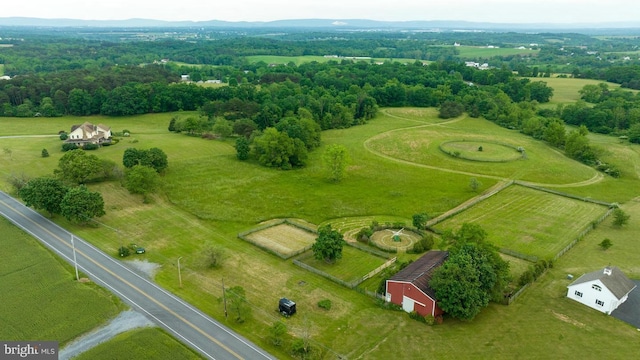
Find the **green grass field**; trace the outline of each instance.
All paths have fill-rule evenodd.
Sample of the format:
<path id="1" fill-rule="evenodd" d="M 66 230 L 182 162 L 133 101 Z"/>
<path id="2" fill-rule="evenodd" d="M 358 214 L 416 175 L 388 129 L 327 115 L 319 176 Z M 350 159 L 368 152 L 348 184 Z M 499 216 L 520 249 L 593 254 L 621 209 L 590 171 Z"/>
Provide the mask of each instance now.
<path id="1" fill-rule="evenodd" d="M 274 347 L 268 340 L 269 328 L 275 321 L 285 321 L 290 335 L 311 334 L 312 345 L 331 358 L 336 353 L 352 359 L 423 358 L 425 353 L 441 359 L 562 357 L 599 358 L 604 356 L 633 357 L 640 349 L 636 329 L 564 299 L 566 273 L 580 274 L 610 263 L 619 266 L 635 278 L 640 277 L 633 251 L 637 239 L 640 205 L 630 200 L 638 196 L 639 182 L 640 146 L 617 142 L 615 138 L 593 136 L 594 141 L 607 149 L 607 159 L 623 168 L 623 179 L 594 179 L 595 172 L 532 140 L 479 119 L 460 119 L 456 122 L 443 122 L 433 109 L 382 109 L 378 117 L 365 126 L 323 132 L 323 147 L 311 153 L 308 167 L 293 171 L 270 170 L 250 162 L 237 162 L 232 141 L 209 141 L 166 131 L 172 113 L 120 118 L 0 119 L 0 135 L 55 133 L 85 120 L 104 123 L 117 131 L 127 128 L 133 135 L 118 144 L 93 153 L 120 163 L 126 147 L 161 147 L 169 156 L 169 169 L 162 179 L 162 190 L 149 205 L 126 192 L 117 182 L 90 185 L 104 194 L 107 215 L 98 220 L 119 232 L 99 227 L 77 227 L 56 217 L 56 221 L 115 256 L 119 245 L 133 241 L 147 248 L 144 259 L 161 265 L 156 281 L 279 357 L 288 357 L 288 349 Z M 283 217 L 298 218 L 317 224 L 329 223 L 347 231 L 369 224 L 372 220 L 411 223 L 411 215 L 424 211 L 434 217 L 477 195 L 469 189 L 469 178 L 478 177 L 482 183 L 480 193 L 499 181 L 489 176 L 516 178 L 568 185 L 561 190 L 621 204 L 633 217 L 628 229 L 617 230 L 605 223 L 555 263 L 555 267 L 511 306 L 492 305 L 471 323 L 446 319 L 443 326 L 429 327 L 408 318 L 404 313 L 382 310 L 368 297 L 334 283 L 237 239 L 237 234 L 264 220 Z M 61 144 L 56 138 L 0 139 L 0 147 L 10 147 L 12 155 L 0 154 L 0 170 L 4 175 L 18 170 L 34 176 L 52 172 L 62 152 L 51 151 Z M 473 137 L 525 147 L 532 165 L 522 166 L 519 161 L 504 164 L 474 163 L 451 158 L 431 146 L 438 141 Z M 320 164 L 321 153 L 328 144 L 344 144 L 352 160 L 344 181 L 336 184 L 325 181 Z M 253 313 L 246 323 L 238 324 L 223 317 L 221 278 L 228 287 L 243 286 Z M 201 247 L 208 243 L 225 249 L 224 263 L 219 269 L 202 270 L 195 266 Z M 276 312 L 278 298 L 285 296 L 297 302 L 299 314 L 285 320 Z M 503 231 L 504 218 L 496 218 L 483 224 L 491 237 Z M 546 234 L 550 243 L 541 244 L 548 253 L 565 238 Z M 611 238 L 614 246 L 604 253 L 595 245 L 605 237 Z M 523 218 L 529 227 L 535 219 L 508 213 L 503 216 L 519 217 L 512 227 L 519 229 Z M 179 288 L 176 260 L 182 257 L 184 287 Z M 317 301 L 331 299 L 333 306 L 329 312 L 317 307 Z M 593 350 L 592 339 L 607 344 L 606 350 Z M 553 223 L 552 228 L 572 227 L 564 212 L 565 223 Z M 41 148 L 48 147 L 51 158 L 40 158 Z M 537 207 L 558 205 L 543 198 Z M 366 271 L 353 268 L 343 273 Z M 495 165 L 521 166 L 507 169 Z M 576 211 L 589 213 L 579 205 Z M 3 180 L 2 189 L 11 189 Z"/>
<path id="2" fill-rule="evenodd" d="M 618 84 L 597 80 L 587 79 L 563 78 L 553 77 L 548 78 L 529 78 L 529 80 L 545 82 L 548 86 L 554 89 L 553 97 L 549 103 L 542 104 L 543 107 L 554 107 L 560 104 L 572 103 L 580 100 L 580 96 L 579 91 L 586 85 L 596 85 L 605 82 L 612 89 L 621 86 Z"/>
<path id="3" fill-rule="evenodd" d="M 606 207 L 515 185 L 510 187 L 437 225 L 436 229 L 457 229 L 464 223 L 475 223 L 481 225 L 483 229 L 489 229 L 488 241 L 501 248 L 505 248 L 544 259 L 552 258 L 578 236 L 579 233 L 607 211 Z"/>
<path id="4" fill-rule="evenodd" d="M 368 139 L 365 144 L 368 149 L 392 159 L 396 159 L 405 164 L 413 164 L 418 167 L 441 168 L 456 172 L 471 173 L 492 179 L 513 179 L 548 184 L 567 184 L 589 180 L 597 175 L 595 170 L 562 156 L 554 149 L 541 142 L 516 132 L 502 128 L 485 120 L 463 117 L 443 124 L 429 124 L 387 131 Z M 440 150 L 440 145 L 451 141 L 475 143 L 501 143 L 515 148 L 522 147 L 526 150 L 527 159 L 498 163 L 472 161 L 453 157 Z"/>
<path id="5" fill-rule="evenodd" d="M 527 55 L 536 56 L 540 50 L 519 49 L 515 48 L 493 48 L 474 46 L 460 46 L 455 48 L 459 51 L 459 57 L 463 59 L 491 58 L 497 56 Z"/>
<path id="6" fill-rule="evenodd" d="M 17 341 L 22 340 L 56 340 L 62 345 L 85 332 L 89 331 L 116 315 L 124 307 L 116 297 L 105 290 L 89 283 L 81 283 L 74 281 L 73 269 L 46 250 L 34 239 L 14 226 L 2 217 L 0 221 L 0 228 L 3 259 L 0 263 L 0 291 L 2 298 L 0 309 L 0 339 Z"/>
<path id="7" fill-rule="evenodd" d="M 202 359 L 200 355 L 178 342 L 170 335 L 158 328 L 142 328 L 117 335 L 108 341 L 100 344 L 93 348 L 75 357 L 76 360 L 89 360 L 134 359 Z"/>
<path id="8" fill-rule="evenodd" d="M 346 282 L 356 281 L 385 263 L 387 259 L 372 255 L 356 248 L 346 245 L 343 249 L 342 259 L 337 260 L 334 264 L 330 264 L 322 260 L 318 260 L 314 258 L 312 253 L 309 253 L 299 259 L 301 262 L 306 264 Z"/>
<path id="9" fill-rule="evenodd" d="M 317 62 L 322 63 L 330 61 L 342 61 L 343 59 L 356 61 L 375 62 L 382 62 L 389 61 L 407 63 L 413 63 L 416 59 L 398 58 L 389 59 L 379 58 L 355 59 L 347 57 L 345 58 L 340 58 L 308 55 L 302 56 L 287 56 L 265 55 L 257 55 L 251 56 L 244 57 L 251 63 L 263 62 L 269 64 L 283 64 L 294 63 L 295 65 L 299 65 L 311 62 Z"/>

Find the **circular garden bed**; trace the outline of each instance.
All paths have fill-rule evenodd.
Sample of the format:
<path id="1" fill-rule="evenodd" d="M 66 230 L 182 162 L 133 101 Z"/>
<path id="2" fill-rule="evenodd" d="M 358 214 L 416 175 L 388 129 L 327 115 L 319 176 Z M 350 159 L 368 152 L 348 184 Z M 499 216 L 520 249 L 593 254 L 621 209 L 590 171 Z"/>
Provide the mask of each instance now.
<path id="1" fill-rule="evenodd" d="M 467 160 L 483 162 L 508 162 L 517 160 L 523 158 L 524 149 L 509 145 L 485 141 L 473 141 L 461 140 L 459 141 L 450 141 L 442 143 L 439 147 L 441 151 L 451 156 Z"/>

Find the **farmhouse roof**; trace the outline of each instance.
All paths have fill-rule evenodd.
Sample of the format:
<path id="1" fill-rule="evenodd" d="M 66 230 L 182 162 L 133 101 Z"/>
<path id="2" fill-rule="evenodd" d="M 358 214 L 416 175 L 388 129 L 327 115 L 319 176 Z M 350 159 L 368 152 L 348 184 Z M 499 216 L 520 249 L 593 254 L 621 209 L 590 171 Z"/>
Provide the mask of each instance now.
<path id="1" fill-rule="evenodd" d="M 110 130 L 110 127 L 100 124 L 96 125 L 86 122 L 80 125 L 73 125 L 71 128 L 71 132 L 81 128 L 82 134 L 82 140 L 97 140 L 106 137 L 105 132 Z"/>
<path id="2" fill-rule="evenodd" d="M 389 279 L 390 281 L 407 282 L 411 283 L 430 297 L 435 299 L 435 292 L 429 285 L 433 272 L 436 269 L 445 262 L 449 255 L 449 252 L 445 251 L 429 251 L 420 258 L 410 264 L 402 270 L 394 275 Z"/>
<path id="3" fill-rule="evenodd" d="M 591 272 L 583 275 L 568 286 L 571 286 L 598 280 L 612 292 L 616 298 L 621 299 L 637 286 L 617 267 L 606 267 L 603 269 Z"/>

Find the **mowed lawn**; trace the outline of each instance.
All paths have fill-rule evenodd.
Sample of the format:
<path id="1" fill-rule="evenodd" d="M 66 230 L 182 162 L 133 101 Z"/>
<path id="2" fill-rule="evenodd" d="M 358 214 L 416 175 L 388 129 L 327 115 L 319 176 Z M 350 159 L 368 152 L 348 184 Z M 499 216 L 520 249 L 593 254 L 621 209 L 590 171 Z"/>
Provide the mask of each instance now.
<path id="1" fill-rule="evenodd" d="M 0 262 L 0 340 L 56 340 L 62 345 L 116 316 L 123 306 L 115 296 L 91 283 L 80 283 L 74 280 L 73 268 L 65 264 L 40 245 L 37 241 L 8 222 L 4 217 L 0 217 L 0 244 L 3 256 Z"/>
<path id="2" fill-rule="evenodd" d="M 314 258 L 312 253 L 308 253 L 302 256 L 299 260 L 306 264 L 346 282 L 356 281 L 385 263 L 387 259 L 373 255 L 358 249 L 351 246 L 343 246 L 342 258 L 332 263 L 328 263 L 323 260 L 319 260 Z"/>
<path id="3" fill-rule="evenodd" d="M 578 236 L 580 232 L 609 210 L 604 206 L 577 200 L 516 185 L 512 185 L 499 193 L 448 219 L 436 225 L 439 230 L 452 229 L 457 230 L 463 223 L 477 223 L 488 232 L 488 241 L 501 248 L 505 248 L 544 259 L 552 258 Z"/>
<path id="4" fill-rule="evenodd" d="M 306 247 L 312 245 L 318 235 L 292 225 L 286 224 L 280 224 L 275 226 L 269 227 L 246 235 L 247 239 L 254 243 L 272 250 L 280 254 L 289 255 Z"/>
<path id="5" fill-rule="evenodd" d="M 592 168 L 570 159 L 541 141 L 526 136 L 518 132 L 500 127 L 484 119 L 463 117 L 443 123 L 437 124 L 417 125 L 413 127 L 388 131 L 372 137 L 365 142 L 365 147 L 378 154 L 407 163 L 430 168 L 440 168 L 451 171 L 477 174 L 471 176 L 522 180 L 550 185 L 565 184 L 584 181 L 596 176 L 597 172 Z M 488 161 L 475 161 L 457 158 L 442 151 L 440 146 L 451 142 L 477 144 L 487 143 L 504 144 L 512 148 L 524 147 L 527 158 L 502 156 L 512 160 L 499 163 Z"/>

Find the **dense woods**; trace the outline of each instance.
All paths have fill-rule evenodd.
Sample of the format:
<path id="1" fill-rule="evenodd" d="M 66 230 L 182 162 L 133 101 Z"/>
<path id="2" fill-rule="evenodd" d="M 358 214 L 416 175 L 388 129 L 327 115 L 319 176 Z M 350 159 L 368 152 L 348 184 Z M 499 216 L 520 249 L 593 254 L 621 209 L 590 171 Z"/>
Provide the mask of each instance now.
<path id="1" fill-rule="evenodd" d="M 640 61 L 625 54 L 638 48 L 632 40 L 625 38 L 598 38 L 580 34 L 450 33 L 427 34 L 419 32 L 359 33 L 335 33 L 292 31 L 270 36 L 260 32 L 245 34 L 201 29 L 199 33 L 187 31 L 175 32 L 183 38 L 154 38 L 155 32 L 143 33 L 147 41 L 136 41 L 133 36 L 117 40 L 108 32 L 95 31 L 83 37 L 72 31 L 45 36 L 37 31 L 2 40 L 12 46 L 1 48 L 0 59 L 10 80 L 0 80 L 0 116 L 29 117 L 35 116 L 96 115 L 120 116 L 179 111 L 199 111 L 201 117 L 173 118 L 169 130 L 194 135 L 216 134 L 223 137 L 235 134 L 246 138 L 238 142 L 238 159 L 254 158 L 264 165 L 287 169 L 304 165 L 308 152 L 319 145 L 321 130 L 348 127 L 365 123 L 374 117 L 379 107 L 438 107 L 442 118 L 456 117 L 466 112 L 470 117 L 483 117 L 504 127 L 520 131 L 564 150 L 567 155 L 615 175 L 618 171 L 598 162 L 598 150 L 589 145 L 586 135 L 589 131 L 628 136 L 631 141 L 640 141 L 640 98 L 631 92 L 611 89 L 604 84 L 587 86 L 580 92 L 584 101 L 564 107 L 540 109 L 537 105 L 551 100 L 554 91 L 543 80 L 553 72 L 564 71 L 564 76 L 603 79 L 633 88 L 640 87 Z M 489 58 L 468 56 L 464 59 L 490 63 L 488 70 L 464 64 L 458 47 L 450 44 L 462 40 L 470 45 L 490 41 L 498 48 L 522 44 L 541 50 L 537 55 L 499 55 Z M 323 55 L 351 56 L 322 62 L 270 64 L 263 61 L 249 62 L 245 56 L 266 55 Z M 224 85 L 211 87 L 196 84 L 205 80 L 214 80 Z M 566 132 L 563 123 L 582 126 L 579 131 Z M 374 61 L 373 57 L 416 59 L 400 61 Z M 267 148 L 278 143 L 278 149 Z"/>

